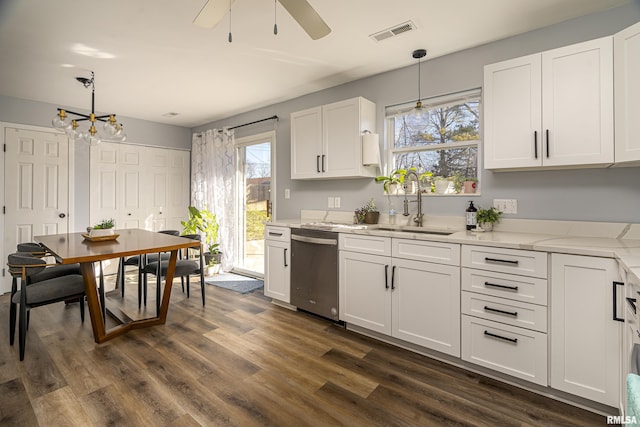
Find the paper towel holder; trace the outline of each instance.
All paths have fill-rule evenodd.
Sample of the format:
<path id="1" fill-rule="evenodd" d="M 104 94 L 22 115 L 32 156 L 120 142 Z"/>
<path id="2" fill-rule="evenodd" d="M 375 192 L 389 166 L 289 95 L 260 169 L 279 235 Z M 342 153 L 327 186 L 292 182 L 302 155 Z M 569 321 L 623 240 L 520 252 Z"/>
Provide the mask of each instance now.
<path id="1" fill-rule="evenodd" d="M 366 166 L 374 166 L 381 170 L 380 154 L 379 143 L 379 135 L 368 130 L 364 130 L 362 137 L 362 164 Z"/>

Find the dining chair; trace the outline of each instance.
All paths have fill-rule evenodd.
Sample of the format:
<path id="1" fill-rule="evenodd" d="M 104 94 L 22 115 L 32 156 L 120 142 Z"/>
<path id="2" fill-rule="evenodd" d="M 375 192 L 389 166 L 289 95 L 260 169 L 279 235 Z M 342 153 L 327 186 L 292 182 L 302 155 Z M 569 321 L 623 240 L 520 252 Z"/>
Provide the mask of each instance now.
<path id="1" fill-rule="evenodd" d="M 81 319 L 84 323 L 84 304 L 85 288 L 82 275 L 70 274 L 43 279 L 40 275 L 51 274 L 46 270 L 54 268 L 43 259 L 28 253 L 19 253 L 8 254 L 8 262 L 9 272 L 14 279 L 20 278 L 20 288 L 18 289 L 17 280 L 12 280 L 12 284 L 10 304 L 10 345 L 14 345 L 16 319 L 15 318 L 16 306 L 19 306 L 19 341 L 20 361 L 24 360 L 26 337 L 29 320 L 29 313 L 32 308 L 63 301 L 76 300 L 80 301 L 80 309 Z M 32 281 L 38 277 L 38 281 Z"/>
<path id="2" fill-rule="evenodd" d="M 143 270 L 146 264 L 157 261 L 159 256 L 161 260 L 169 260 L 170 256 L 170 253 L 157 254 L 137 255 L 126 258 L 120 258 L 119 265 L 118 279 L 122 298 L 124 298 L 125 286 L 125 271 L 127 266 L 134 266 L 138 267 L 138 308 L 140 309 L 143 301 L 145 306 L 147 302 L 147 293 L 146 280 L 143 281 Z M 171 235 L 175 236 L 179 236 L 180 232 L 177 230 L 160 230 L 159 233 Z"/>
<path id="3" fill-rule="evenodd" d="M 187 299 L 190 295 L 190 275 L 198 274 L 200 277 L 200 281 L 203 307 L 205 304 L 205 289 L 203 255 L 203 249 L 201 244 L 196 248 L 189 248 L 185 250 L 185 254 L 181 254 L 180 259 L 177 260 L 174 274 L 174 278 L 179 277 L 184 278 L 186 282 Z M 143 269 L 144 281 L 146 286 L 146 278 L 147 274 L 152 274 L 156 276 L 156 306 L 159 313 L 161 282 L 161 278 L 165 277 L 168 269 L 169 260 L 160 260 L 162 261 L 149 262 Z M 201 236 L 198 234 L 181 235 L 182 237 L 201 241 Z M 197 258 L 195 259 L 189 256 L 192 251 L 197 252 Z"/>

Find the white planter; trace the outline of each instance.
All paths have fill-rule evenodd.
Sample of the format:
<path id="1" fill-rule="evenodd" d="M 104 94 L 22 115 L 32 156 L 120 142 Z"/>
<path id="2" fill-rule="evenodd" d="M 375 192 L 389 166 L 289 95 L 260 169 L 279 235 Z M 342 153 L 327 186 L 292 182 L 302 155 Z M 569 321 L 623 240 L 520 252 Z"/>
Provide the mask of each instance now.
<path id="1" fill-rule="evenodd" d="M 115 230 L 113 228 L 111 229 L 91 229 L 89 233 L 90 238 L 91 237 L 98 237 L 111 235 L 115 234 Z"/>
<path id="2" fill-rule="evenodd" d="M 438 180 L 434 182 L 435 188 L 435 192 L 438 194 L 443 194 L 447 193 L 450 186 L 452 186 L 453 182 L 451 181 L 442 180 Z"/>

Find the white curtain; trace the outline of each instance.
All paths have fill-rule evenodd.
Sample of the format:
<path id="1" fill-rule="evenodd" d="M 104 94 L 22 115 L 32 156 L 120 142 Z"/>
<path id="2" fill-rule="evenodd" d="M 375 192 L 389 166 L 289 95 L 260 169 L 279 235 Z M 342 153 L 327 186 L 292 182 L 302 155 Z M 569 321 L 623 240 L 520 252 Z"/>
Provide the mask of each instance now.
<path id="1" fill-rule="evenodd" d="M 217 216 L 219 227 L 219 238 L 220 250 L 223 254 L 222 259 L 222 269 L 227 272 L 233 268 L 236 250 L 235 245 L 235 210 L 236 206 L 235 193 L 235 178 L 236 172 L 234 155 L 234 131 L 213 129 L 202 133 L 194 134 L 192 140 L 192 160 L 191 171 L 192 205 L 200 209 L 206 207 Z"/>

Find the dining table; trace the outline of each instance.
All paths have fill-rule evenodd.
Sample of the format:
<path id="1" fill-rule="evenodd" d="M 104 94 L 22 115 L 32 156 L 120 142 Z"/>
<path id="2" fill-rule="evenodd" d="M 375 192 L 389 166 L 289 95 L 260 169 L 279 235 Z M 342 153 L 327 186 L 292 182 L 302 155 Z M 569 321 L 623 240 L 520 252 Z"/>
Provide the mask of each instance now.
<path id="1" fill-rule="evenodd" d="M 87 304 L 90 315 L 95 343 L 102 343 L 128 332 L 129 330 L 161 325 L 166 322 L 177 257 L 180 250 L 201 245 L 201 241 L 140 229 L 119 229 L 111 236 L 104 236 L 93 238 L 88 234 L 80 232 L 35 236 L 34 240 L 44 247 L 59 264 L 72 264 L 79 263 L 85 286 Z M 107 330 L 105 319 L 106 308 L 104 298 L 100 297 L 101 289 L 97 287 L 95 264 L 103 260 L 162 252 L 171 252 L 165 277 L 165 283 L 160 306 L 155 317 L 133 319 L 126 316 L 113 316 L 117 321 L 116 325 Z"/>

